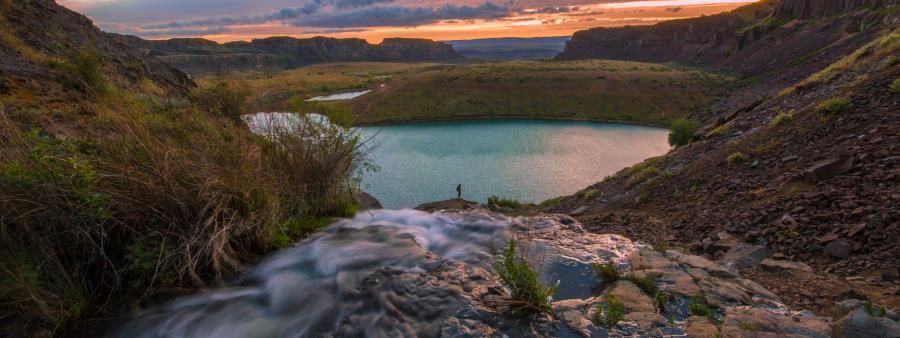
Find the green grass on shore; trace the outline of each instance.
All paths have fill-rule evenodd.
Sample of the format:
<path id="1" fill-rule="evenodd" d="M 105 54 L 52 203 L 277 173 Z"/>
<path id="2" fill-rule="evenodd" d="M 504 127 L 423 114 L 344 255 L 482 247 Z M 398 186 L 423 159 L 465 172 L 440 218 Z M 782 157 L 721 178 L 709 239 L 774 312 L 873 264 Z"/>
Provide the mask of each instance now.
<path id="1" fill-rule="evenodd" d="M 254 109 L 271 111 L 290 108 L 292 100 L 305 99 L 318 95 L 365 89 L 374 91 L 353 100 L 328 104 L 352 110 L 357 124 L 369 124 L 450 119 L 493 118 L 548 118 L 616 121 L 666 126 L 669 122 L 705 110 L 730 79 L 721 75 L 658 64 L 604 60 L 585 60 L 581 61 L 509 61 L 447 65 L 422 63 L 337 63 L 316 65 L 275 73 L 249 73 L 240 75 L 251 89 Z M 210 77 L 200 82 L 212 81 Z"/>

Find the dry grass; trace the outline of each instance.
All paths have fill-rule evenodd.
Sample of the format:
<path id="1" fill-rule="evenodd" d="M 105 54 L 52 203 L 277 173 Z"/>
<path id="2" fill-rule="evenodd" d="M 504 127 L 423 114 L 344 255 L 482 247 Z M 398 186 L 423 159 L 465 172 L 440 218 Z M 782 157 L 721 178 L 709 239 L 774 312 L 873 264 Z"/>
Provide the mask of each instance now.
<path id="1" fill-rule="evenodd" d="M 793 93 L 797 88 L 817 84 L 828 83 L 843 73 L 854 69 L 865 62 L 863 60 L 879 60 L 886 57 L 891 57 L 895 55 L 900 48 L 900 29 L 896 29 L 869 43 L 837 61 L 820 71 L 801 81 L 795 85 L 782 90 L 779 95 L 784 96 Z"/>
<path id="2" fill-rule="evenodd" d="M 136 95 L 122 89 L 106 101 L 94 119 L 83 120 L 76 137 L 58 138 L 39 129 L 25 130 L 3 110 L 0 114 L 0 193 L 0 300 L 2 307 L 28 318 L 41 318 L 60 334 L 78 332 L 85 319 L 101 313 L 111 304 L 118 306 L 125 300 L 138 301 L 161 287 L 189 288 L 218 284 L 241 269 L 241 262 L 297 238 L 285 238 L 297 224 L 312 218 L 353 213 L 355 209 L 350 193 L 356 175 L 365 161 L 364 142 L 352 132 L 334 127 L 324 129 L 284 130 L 267 138 L 253 136 L 242 124 L 185 106 L 167 106 L 156 98 Z"/>

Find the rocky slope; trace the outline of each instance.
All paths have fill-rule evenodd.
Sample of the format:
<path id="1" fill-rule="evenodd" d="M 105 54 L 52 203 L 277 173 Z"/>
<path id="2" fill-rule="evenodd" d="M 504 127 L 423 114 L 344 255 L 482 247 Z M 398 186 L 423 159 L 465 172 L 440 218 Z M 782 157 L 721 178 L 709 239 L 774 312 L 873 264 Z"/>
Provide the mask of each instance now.
<path id="1" fill-rule="evenodd" d="M 45 93 L 53 88 L 42 86 L 48 82 L 58 82 L 59 77 L 58 61 L 72 56 L 82 48 L 94 49 L 103 62 L 111 66 L 106 72 L 116 75 L 115 79 L 125 85 L 138 86 L 142 80 L 146 79 L 163 89 L 176 94 L 183 94 L 195 86 L 185 74 L 138 50 L 127 48 L 116 36 L 105 33 L 96 28 L 87 17 L 67 9 L 49 0 L 36 0 L 27 2 L 11 1 L 0 2 L 0 26 L 3 30 L 0 36 L 0 87 L 9 90 L 16 88 L 25 88 Z"/>
<path id="2" fill-rule="evenodd" d="M 861 296 L 895 308 L 900 306 L 900 283 L 897 279 L 900 251 L 896 238 L 900 232 L 900 164 L 896 155 L 900 152 L 900 111 L 897 6 L 874 10 L 864 9 L 812 21 L 786 20 L 764 30 L 757 26 L 746 30 L 744 48 L 733 53 L 743 61 L 745 85 L 718 104 L 692 144 L 624 171 L 587 189 L 591 198 L 570 197 L 550 210 L 574 214 L 589 230 L 601 232 L 614 231 L 649 241 L 680 245 L 711 258 L 720 258 L 737 245 L 746 242 L 768 248 L 764 256 L 807 262 L 813 269 L 801 277 L 788 278 L 759 268 L 756 263 L 740 271 L 778 292 L 789 304 L 827 312 L 832 302 Z M 777 4 L 780 11 L 805 7 L 798 1 L 787 0 Z M 807 15 L 828 15 L 832 7 L 812 7 Z M 725 58 L 708 62 L 726 68 L 739 65 Z M 843 1 L 842 6 L 864 6 L 873 2 Z M 703 58 L 689 57 L 678 61 L 693 62 Z"/>
<path id="3" fill-rule="evenodd" d="M 840 44 L 849 33 L 855 33 L 873 26 L 890 24 L 897 16 L 889 16 L 886 11 L 868 10 L 873 7 L 883 9 L 896 4 L 897 0 L 836 0 L 820 1 L 798 0 L 768 0 L 745 6 L 730 12 L 698 18 L 669 21 L 650 26 L 607 28 L 598 28 L 576 32 L 564 51 L 557 58 L 564 60 L 598 58 L 632 60 L 654 62 L 675 62 L 703 66 L 708 66 L 749 76 L 754 76 L 782 68 L 792 61 L 809 56 L 836 43 Z"/>
<path id="4" fill-rule="evenodd" d="M 338 61 L 428 62 L 454 60 L 460 58 L 451 45 L 424 39 L 389 38 L 378 44 L 371 44 L 361 39 L 341 39 L 322 37 L 300 39 L 288 37 L 273 37 L 253 40 L 249 42 L 233 42 L 222 44 L 203 39 L 144 40 L 133 36 L 119 36 L 131 46 L 146 50 L 162 60 L 189 73 L 202 73 L 254 69 L 283 69 L 315 63 Z"/>

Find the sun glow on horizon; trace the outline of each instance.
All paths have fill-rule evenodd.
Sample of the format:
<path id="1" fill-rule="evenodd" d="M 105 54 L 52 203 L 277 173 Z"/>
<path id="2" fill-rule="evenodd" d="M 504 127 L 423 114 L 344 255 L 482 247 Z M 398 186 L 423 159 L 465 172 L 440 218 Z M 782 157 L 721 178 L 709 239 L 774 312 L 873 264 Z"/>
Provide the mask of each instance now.
<path id="1" fill-rule="evenodd" d="M 276 20 L 283 12 L 262 10 L 254 14 L 245 12 L 235 16 L 212 16 L 201 10 L 198 14 L 175 16 L 169 11 L 155 15 L 147 9 L 146 14 L 129 12 L 128 4 L 137 4 L 141 1 L 97 0 L 67 0 L 59 3 L 87 14 L 104 30 L 152 39 L 166 39 L 176 37 L 198 37 L 220 42 L 244 40 L 274 36 L 308 37 L 325 36 L 340 38 L 356 37 L 377 43 L 388 37 L 424 38 L 435 40 L 456 40 L 501 37 L 529 37 L 570 35 L 576 31 L 591 28 L 654 24 L 662 21 L 716 14 L 734 9 L 758 0 L 651 0 L 625 1 L 614 3 L 582 1 L 574 1 L 559 5 L 556 1 L 530 0 L 520 8 L 506 8 L 487 0 L 461 0 L 449 1 L 441 7 L 423 7 L 420 0 L 371 0 L 355 2 L 359 8 L 346 9 L 327 1 L 313 2 L 330 4 L 327 9 L 290 20 L 286 19 Z M 506 11 L 479 18 L 471 13 L 479 10 Z M 112 14 L 116 8 L 136 18 L 127 20 Z M 296 1 L 280 0 L 264 0 L 279 5 L 297 5 Z M 140 8 L 154 8 L 152 3 L 144 2 Z M 390 20 L 413 23 L 391 25 Z M 372 17 L 365 16 L 367 8 L 372 10 Z M 406 17 L 419 14 L 425 18 Z M 346 20 L 339 15 L 348 13 Z M 264 18 L 257 21 L 247 22 L 255 18 Z M 252 6 L 245 3 L 238 5 L 231 6 Z"/>

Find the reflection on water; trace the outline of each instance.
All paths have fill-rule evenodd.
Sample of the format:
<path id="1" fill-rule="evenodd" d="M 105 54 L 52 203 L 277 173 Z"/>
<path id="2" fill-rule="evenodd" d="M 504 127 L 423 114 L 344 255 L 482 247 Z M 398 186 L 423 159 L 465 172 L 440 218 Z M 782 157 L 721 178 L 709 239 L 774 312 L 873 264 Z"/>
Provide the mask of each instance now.
<path id="1" fill-rule="evenodd" d="M 363 95 L 371 91 L 369 90 L 365 90 L 363 91 L 359 91 L 343 93 L 329 95 L 323 96 L 319 96 L 308 99 L 307 101 L 330 101 L 347 100 L 355 98 Z"/>
<path id="2" fill-rule="evenodd" d="M 463 198 L 485 202 L 490 194 L 531 202 L 539 202 L 545 199 L 574 193 L 624 168 L 640 162 L 647 158 L 664 154 L 671 148 L 667 143 L 667 130 L 642 126 L 603 123 L 523 120 L 488 120 L 481 121 L 422 123 L 360 128 L 363 135 L 376 135 L 377 148 L 372 156 L 381 170 L 368 174 L 363 181 L 363 188 L 379 199 L 386 208 L 412 207 L 425 202 L 454 198 L 456 184 L 463 184 Z"/>

